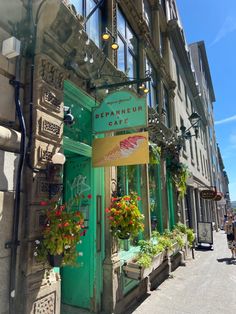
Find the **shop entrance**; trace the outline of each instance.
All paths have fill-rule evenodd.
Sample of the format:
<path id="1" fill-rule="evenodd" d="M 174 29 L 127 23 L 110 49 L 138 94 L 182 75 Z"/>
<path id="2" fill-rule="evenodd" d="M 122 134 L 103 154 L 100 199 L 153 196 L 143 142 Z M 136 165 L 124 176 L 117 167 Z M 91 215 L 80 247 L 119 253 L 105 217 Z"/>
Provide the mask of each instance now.
<path id="1" fill-rule="evenodd" d="M 73 204 L 73 209 L 81 211 L 85 220 L 85 228 L 86 234 L 81 237 L 82 243 L 77 244 L 77 250 L 79 254 L 77 259 L 78 263 L 78 267 L 67 266 L 61 268 L 61 277 L 62 281 L 61 288 L 61 295 L 62 303 L 71 306 L 88 309 L 92 312 L 98 312 L 101 307 L 102 283 L 103 274 L 102 269 L 102 264 L 104 257 L 104 172 L 103 168 L 92 168 L 91 160 L 92 152 L 92 141 L 93 137 L 92 130 L 92 109 L 94 105 L 94 100 L 77 88 L 71 83 L 67 81 L 64 84 L 64 105 L 70 108 L 75 121 L 73 125 L 69 126 L 64 125 L 64 133 L 63 144 L 66 161 L 64 168 L 64 201 L 69 202 L 73 199 L 77 200 Z"/>

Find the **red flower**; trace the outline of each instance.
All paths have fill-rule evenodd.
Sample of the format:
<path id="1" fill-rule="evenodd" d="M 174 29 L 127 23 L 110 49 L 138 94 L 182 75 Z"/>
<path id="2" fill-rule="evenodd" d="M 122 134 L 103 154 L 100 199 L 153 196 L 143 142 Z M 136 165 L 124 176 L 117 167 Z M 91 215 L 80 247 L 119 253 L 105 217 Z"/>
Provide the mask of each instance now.
<path id="1" fill-rule="evenodd" d="M 106 213 L 109 213 L 110 211 L 109 207 L 108 209 L 107 207 L 105 210 Z"/>
<path id="2" fill-rule="evenodd" d="M 65 205 L 61 205 L 60 208 L 61 211 L 65 209 L 66 206 Z"/>
<path id="3" fill-rule="evenodd" d="M 61 211 L 59 210 L 58 209 L 55 213 L 55 214 L 57 217 L 61 216 Z"/>
<path id="4" fill-rule="evenodd" d="M 65 222 L 64 224 L 64 228 L 65 227 L 69 226 L 69 222 Z"/>
<path id="5" fill-rule="evenodd" d="M 138 196 L 137 199 L 139 202 L 141 199 L 141 197 Z"/>
<path id="6" fill-rule="evenodd" d="M 47 206 L 49 204 L 45 201 L 40 201 L 40 206 Z"/>
<path id="7" fill-rule="evenodd" d="M 92 197 L 91 193 L 90 195 L 89 193 L 87 196 L 88 199 L 91 199 Z"/>

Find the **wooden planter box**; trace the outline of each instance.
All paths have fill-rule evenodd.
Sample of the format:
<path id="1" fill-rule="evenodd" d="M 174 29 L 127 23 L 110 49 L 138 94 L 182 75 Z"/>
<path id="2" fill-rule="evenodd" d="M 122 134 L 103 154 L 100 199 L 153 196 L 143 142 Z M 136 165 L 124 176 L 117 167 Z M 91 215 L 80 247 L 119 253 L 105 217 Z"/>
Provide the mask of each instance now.
<path id="1" fill-rule="evenodd" d="M 169 256 L 176 255 L 181 249 L 181 247 L 177 244 L 179 243 L 174 243 L 171 250 L 170 249 L 170 253 Z"/>
<path id="2" fill-rule="evenodd" d="M 160 266 L 166 257 L 166 251 L 164 251 L 153 257 L 152 263 L 150 267 L 146 268 L 139 266 L 136 262 L 132 262 L 132 261 L 125 264 L 124 263 L 123 270 L 124 272 L 126 277 L 131 278 L 129 279 L 141 280 L 148 276 L 154 270 Z"/>

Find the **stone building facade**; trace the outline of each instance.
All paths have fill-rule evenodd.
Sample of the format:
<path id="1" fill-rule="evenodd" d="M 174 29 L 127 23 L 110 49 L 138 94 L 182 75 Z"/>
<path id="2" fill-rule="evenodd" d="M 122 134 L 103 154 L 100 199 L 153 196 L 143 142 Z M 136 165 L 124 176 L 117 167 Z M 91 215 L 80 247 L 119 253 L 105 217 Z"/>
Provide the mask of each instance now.
<path id="1" fill-rule="evenodd" d="M 200 215 L 206 215 L 205 219 L 212 219 L 205 207 L 199 204 L 198 184 L 206 186 L 213 185 L 208 174 L 207 166 L 202 166 L 200 171 L 196 170 L 196 156 L 192 158 L 189 142 L 182 148 L 184 144 L 175 131 L 181 124 L 180 115 L 184 122 L 195 108 L 202 114 L 203 110 L 195 78 L 192 74 L 191 64 L 180 29 L 176 22 L 174 1 L 139 0 L 135 1 L 108 1 L 12 0 L 0 5 L 0 44 L 13 36 L 22 42 L 19 56 L 10 58 L 0 52 L 0 88 L 2 96 L 0 102 L 0 154 L 1 158 L 0 201 L 0 281 L 6 283 L 0 287 L 0 314 L 13 314 L 66 313 L 84 308 L 92 312 L 122 313 L 148 290 L 149 284 L 147 277 L 140 281 L 126 278 L 123 271 L 124 262 L 137 253 L 137 247 L 127 242 L 120 244 L 112 237 L 104 209 L 109 206 L 111 197 L 118 189 L 130 193 L 129 185 L 141 194 L 143 212 L 145 216 L 145 237 L 150 237 L 152 229 L 162 232 L 167 228 L 173 228 L 179 219 L 188 224 L 188 207 L 194 208 L 189 225 L 195 228 Z M 148 109 L 148 126 L 149 138 L 152 143 L 162 148 L 162 154 L 158 165 L 136 165 L 132 168 L 124 167 L 93 168 L 91 163 L 93 139 L 97 137 L 93 129 L 92 118 L 93 111 L 105 97 L 107 93 L 131 86 L 132 92 L 143 96 L 143 87 L 140 82 L 145 83 L 150 92 L 146 97 Z M 51 269 L 35 259 L 35 242 L 41 235 L 42 226 L 44 222 L 42 200 L 48 200 L 52 195 L 56 199 L 68 195 L 72 188 L 79 189 L 80 183 L 85 185 L 92 198 L 83 202 L 83 209 L 86 220 L 87 233 L 81 246 L 83 268 Z M 181 205 L 177 203 L 177 192 L 171 179 L 171 173 L 168 166 L 173 158 L 179 158 L 183 161 L 187 160 L 194 179 L 188 188 L 189 201 L 195 204 L 191 207 L 186 201 Z M 48 166 L 56 152 L 62 152 L 66 158 L 63 177 L 57 176 L 52 180 L 46 176 Z M 170 269 L 169 259 L 150 278 L 153 285 L 166 276 Z M 111 50 L 110 43 L 102 41 L 101 36 L 107 30 L 118 43 L 119 50 Z M 207 154 L 203 135 L 197 141 L 206 164 Z M 75 122 L 68 126 L 65 122 L 66 107 L 70 109 Z M 202 135 L 209 124 L 204 115 Z M 181 80 L 176 71 L 176 64 L 180 66 Z M 185 86 L 189 96 L 184 95 Z"/>

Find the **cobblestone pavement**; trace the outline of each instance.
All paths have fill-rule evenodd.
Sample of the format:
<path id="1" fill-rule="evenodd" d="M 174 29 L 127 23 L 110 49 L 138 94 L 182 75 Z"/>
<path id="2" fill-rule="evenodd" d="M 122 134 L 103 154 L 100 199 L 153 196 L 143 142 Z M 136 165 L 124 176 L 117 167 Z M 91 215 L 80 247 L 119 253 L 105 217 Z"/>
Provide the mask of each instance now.
<path id="1" fill-rule="evenodd" d="M 231 252 L 227 249 L 226 236 L 223 231 L 214 232 L 214 250 L 199 250 L 195 251 L 195 260 L 188 260 L 185 267 L 180 267 L 172 273 L 173 278 L 168 279 L 164 282 L 155 290 L 150 292 L 145 300 L 134 310 L 129 313 L 136 314 L 142 313 L 155 314 L 236 314 L 236 260 L 231 259 Z"/>

